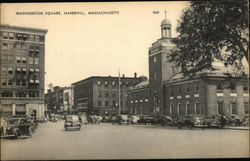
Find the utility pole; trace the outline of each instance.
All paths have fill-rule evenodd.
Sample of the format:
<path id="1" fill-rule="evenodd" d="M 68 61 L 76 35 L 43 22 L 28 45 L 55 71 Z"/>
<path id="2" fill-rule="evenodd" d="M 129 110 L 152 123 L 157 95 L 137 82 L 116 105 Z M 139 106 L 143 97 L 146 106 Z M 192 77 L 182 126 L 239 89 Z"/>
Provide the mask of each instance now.
<path id="1" fill-rule="evenodd" d="M 119 72 L 118 83 L 118 115 L 122 114 L 119 112 L 121 111 L 120 107 L 121 109 L 120 104 L 120 70 L 119 68 Z"/>

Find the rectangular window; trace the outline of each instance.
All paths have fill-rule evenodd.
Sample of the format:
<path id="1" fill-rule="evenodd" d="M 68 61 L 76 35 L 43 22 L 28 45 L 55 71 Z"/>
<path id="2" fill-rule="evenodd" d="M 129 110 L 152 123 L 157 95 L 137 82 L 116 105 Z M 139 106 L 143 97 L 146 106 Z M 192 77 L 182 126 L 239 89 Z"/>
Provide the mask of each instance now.
<path id="1" fill-rule="evenodd" d="M 115 107 L 116 107 L 116 101 L 112 101 L 112 106 Z"/>
<path id="2" fill-rule="evenodd" d="M 2 67 L 2 74 L 7 74 L 8 72 L 7 68 L 8 69 L 9 68 L 5 67 Z"/>
<path id="3" fill-rule="evenodd" d="M 189 102 L 187 102 L 186 105 L 186 114 L 191 114 L 191 110 Z"/>
<path id="4" fill-rule="evenodd" d="M 33 64 L 33 58 L 29 58 L 29 64 Z"/>
<path id="5" fill-rule="evenodd" d="M 105 106 L 108 106 L 109 104 L 109 102 L 107 101 L 105 101 Z"/>
<path id="6" fill-rule="evenodd" d="M 34 41 L 34 35 L 29 35 L 29 39 L 30 41 Z"/>
<path id="7" fill-rule="evenodd" d="M 3 43 L 2 48 L 3 49 L 8 49 L 8 44 L 7 43 Z"/>
<path id="8" fill-rule="evenodd" d="M 112 82 L 112 87 L 115 87 L 115 81 Z"/>
<path id="9" fill-rule="evenodd" d="M 20 86 L 21 83 L 19 79 L 16 80 L 16 85 L 19 86 Z"/>
<path id="10" fill-rule="evenodd" d="M 35 65 L 39 65 L 39 58 L 34 58 L 34 63 Z"/>
<path id="11" fill-rule="evenodd" d="M 106 81 L 104 83 L 106 88 L 108 86 L 108 82 Z"/>
<path id="12" fill-rule="evenodd" d="M 35 35 L 35 41 L 39 41 L 39 36 L 37 35 Z"/>
<path id="13" fill-rule="evenodd" d="M 105 97 L 108 97 L 109 96 L 109 92 L 107 91 L 105 91 Z"/>
<path id="14" fill-rule="evenodd" d="M 218 82 L 217 86 L 216 84 L 217 91 L 222 91 L 223 89 L 223 87 L 222 82 Z"/>
<path id="15" fill-rule="evenodd" d="M 8 85 L 13 85 L 13 83 L 11 79 L 9 80 L 8 81 Z"/>
<path id="16" fill-rule="evenodd" d="M 3 79 L 2 80 L 2 85 L 5 86 L 7 85 L 7 80 Z"/>
<path id="17" fill-rule="evenodd" d="M 13 74 L 13 68 L 12 67 L 8 67 L 8 74 Z"/>
<path id="18" fill-rule="evenodd" d="M 201 114 L 201 111 L 199 102 L 196 102 L 195 105 L 195 110 L 196 114 Z"/>
<path id="19" fill-rule="evenodd" d="M 174 94 L 173 87 L 170 87 L 170 95 L 172 96 Z"/>
<path id="20" fill-rule="evenodd" d="M 115 97 L 116 96 L 116 92 L 114 91 L 112 91 L 112 97 Z"/>
<path id="21" fill-rule="evenodd" d="M 237 104 L 234 102 L 231 103 L 232 110 L 232 114 L 237 114 Z"/>
<path id="22" fill-rule="evenodd" d="M 98 101 L 98 106 L 102 106 L 102 101 Z"/>
<path id="23" fill-rule="evenodd" d="M 3 37 L 4 39 L 8 39 L 8 32 L 3 32 Z"/>
<path id="24" fill-rule="evenodd" d="M 101 97 L 102 96 L 101 91 L 98 91 L 98 97 Z"/>
<path id="25" fill-rule="evenodd" d="M 22 57 L 22 63 L 26 63 L 26 57 Z"/>
<path id="26" fill-rule="evenodd" d="M 189 93 L 190 91 L 190 85 L 188 84 L 186 84 L 186 93 Z"/>
<path id="27" fill-rule="evenodd" d="M 177 110 L 178 114 L 181 114 L 181 103 L 178 104 L 178 109 Z"/>
<path id="28" fill-rule="evenodd" d="M 243 91 L 244 93 L 248 93 L 249 91 L 248 92 L 248 87 L 245 83 L 245 85 L 243 85 Z"/>
<path id="29" fill-rule="evenodd" d="M 24 79 L 22 82 L 22 86 L 26 86 L 26 81 Z"/>
<path id="30" fill-rule="evenodd" d="M 154 79 L 157 80 L 157 73 L 154 73 Z"/>
<path id="31" fill-rule="evenodd" d="M 231 82 L 230 85 L 231 92 L 234 93 L 236 92 L 236 87 L 235 83 Z"/>
<path id="32" fill-rule="evenodd" d="M 244 114 L 249 114 L 249 103 L 248 102 L 244 102 Z"/>
<path id="33" fill-rule="evenodd" d="M 17 63 L 21 63 L 21 56 L 16 56 L 16 61 Z"/>
<path id="34" fill-rule="evenodd" d="M 219 102 L 218 104 L 217 102 L 218 110 L 218 115 L 224 114 L 223 113 L 223 103 Z"/>
<path id="35" fill-rule="evenodd" d="M 181 94 L 181 85 L 178 85 L 177 88 L 178 94 Z"/>
<path id="36" fill-rule="evenodd" d="M 14 33 L 9 33 L 9 39 L 14 39 Z"/>
<path id="37" fill-rule="evenodd" d="M 195 92 L 199 91 L 199 82 L 194 82 L 195 91 L 197 91 Z"/>

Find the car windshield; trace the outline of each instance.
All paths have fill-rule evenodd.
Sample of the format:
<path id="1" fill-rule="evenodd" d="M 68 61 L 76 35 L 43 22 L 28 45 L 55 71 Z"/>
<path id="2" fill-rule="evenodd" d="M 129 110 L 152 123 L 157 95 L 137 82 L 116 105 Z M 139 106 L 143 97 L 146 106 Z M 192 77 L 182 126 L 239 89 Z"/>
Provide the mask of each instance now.
<path id="1" fill-rule="evenodd" d="M 13 120 L 8 120 L 7 123 L 7 125 L 11 125 L 18 124 L 18 121 L 20 120 L 16 119 L 11 119 Z"/>
<path id="2" fill-rule="evenodd" d="M 66 119 L 68 121 L 78 121 L 78 116 L 67 116 Z"/>

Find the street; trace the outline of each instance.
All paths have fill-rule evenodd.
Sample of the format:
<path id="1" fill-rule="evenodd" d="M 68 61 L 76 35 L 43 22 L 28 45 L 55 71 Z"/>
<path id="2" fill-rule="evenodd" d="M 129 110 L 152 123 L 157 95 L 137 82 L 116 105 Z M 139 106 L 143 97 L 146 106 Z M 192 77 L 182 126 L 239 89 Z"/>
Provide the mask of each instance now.
<path id="1" fill-rule="evenodd" d="M 245 130 L 215 129 L 201 129 L 197 128 L 193 129 L 179 129 L 175 127 L 167 127 L 148 125 L 113 125 L 109 123 L 103 123 L 95 125 L 84 125 L 80 131 L 64 131 L 63 121 L 54 122 L 40 123 L 38 128 L 31 138 L 11 140 L 13 139 L 1 139 L 1 160 L 14 159 L 14 160 L 27 159 L 33 160 L 34 159 L 44 160 L 53 159 L 134 159 L 167 158 L 206 158 L 237 157 L 249 157 L 248 147 L 249 149 L 249 131 Z"/>

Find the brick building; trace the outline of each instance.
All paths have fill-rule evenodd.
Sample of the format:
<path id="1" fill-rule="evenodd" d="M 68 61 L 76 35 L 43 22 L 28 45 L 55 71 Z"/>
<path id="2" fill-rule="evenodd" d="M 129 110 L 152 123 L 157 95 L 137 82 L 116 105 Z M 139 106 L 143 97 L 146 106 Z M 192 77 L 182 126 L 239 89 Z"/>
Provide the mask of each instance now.
<path id="1" fill-rule="evenodd" d="M 89 114 L 112 115 L 118 113 L 118 97 L 119 99 L 118 90 L 118 84 L 119 78 L 110 76 L 106 77 L 98 76 L 93 76 L 80 81 L 76 82 L 72 84 L 74 91 L 74 107 L 80 112 L 85 112 Z M 146 79 L 145 77 L 137 77 L 135 72 L 135 77 L 127 77 L 126 78 L 124 74 L 120 79 L 120 101 L 121 113 L 128 113 L 127 104 L 127 92 L 130 87 Z"/>
<path id="2" fill-rule="evenodd" d="M 165 107 L 163 113 L 171 115 L 195 114 L 210 115 L 219 115 L 223 114 L 228 115 L 237 115 L 241 116 L 249 114 L 249 102 L 248 81 L 247 76 L 242 73 L 236 75 L 232 78 L 228 78 L 228 74 L 233 72 L 232 70 L 222 67 L 218 66 L 216 71 L 210 72 L 204 72 L 197 74 L 196 78 L 190 79 L 186 78 L 179 74 L 175 75 L 171 80 L 164 83 L 165 99 Z"/>
<path id="3" fill-rule="evenodd" d="M 169 62 L 167 57 L 175 47 L 175 45 L 171 43 L 171 22 L 165 18 L 161 23 L 161 38 L 154 42 L 149 49 L 149 81 L 142 82 L 131 88 L 128 92 L 128 105 L 130 114 L 144 114 L 158 116 L 161 114 L 171 115 L 190 114 L 196 114 L 211 115 L 224 114 L 229 115 L 233 114 L 240 115 L 249 115 L 249 106 L 248 77 L 242 72 L 235 75 L 233 74 L 234 69 L 232 68 L 228 69 L 223 66 L 217 64 L 218 70 L 211 72 L 205 71 L 197 74 L 197 77 L 191 79 L 183 76 L 180 72 L 180 68 L 176 67 L 173 63 Z M 229 75 L 234 75 L 230 78 Z"/>
<path id="4" fill-rule="evenodd" d="M 44 69 L 45 61 L 44 63 L 45 51 L 45 36 L 48 30 L 42 29 L 32 28 L 15 26 L 5 25 L 0 25 L 1 30 L 1 34 L 0 38 L 1 42 L 1 82 L 0 87 L 1 91 L 1 117 L 10 117 L 16 115 L 33 115 L 40 119 L 44 114 L 45 109 L 44 102 Z"/>

